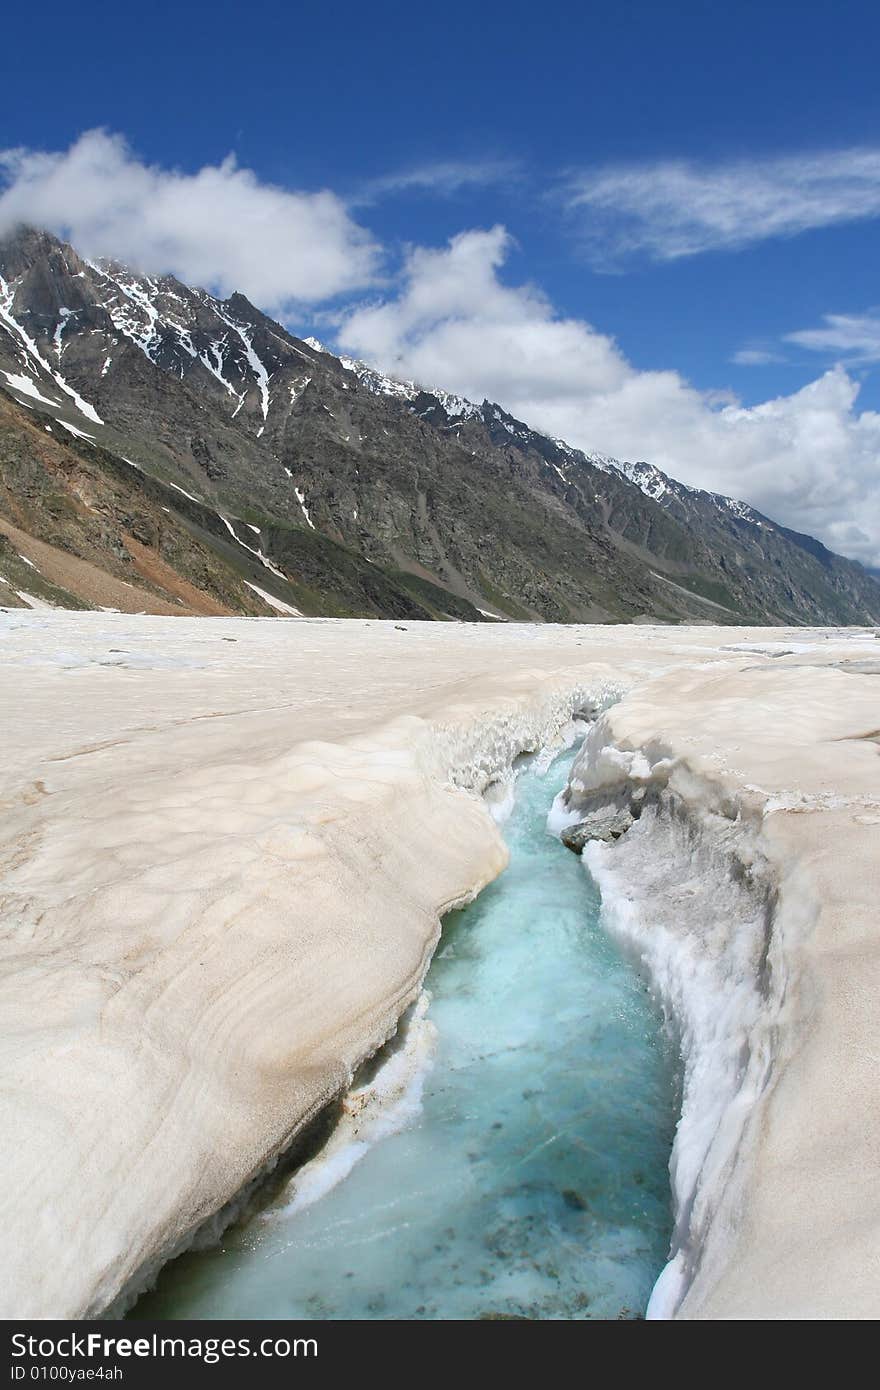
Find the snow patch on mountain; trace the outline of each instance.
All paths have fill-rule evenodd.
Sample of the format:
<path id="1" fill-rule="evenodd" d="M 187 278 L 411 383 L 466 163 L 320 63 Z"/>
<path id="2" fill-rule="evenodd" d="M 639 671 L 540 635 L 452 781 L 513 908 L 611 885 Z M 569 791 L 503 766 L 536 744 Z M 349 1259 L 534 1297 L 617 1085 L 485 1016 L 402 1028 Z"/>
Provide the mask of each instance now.
<path id="1" fill-rule="evenodd" d="M 228 381 L 223 372 L 225 361 L 223 349 L 226 343 L 226 337 L 218 341 L 212 341 L 208 346 L 208 350 L 199 353 L 199 360 L 224 387 L 228 393 L 236 399 L 237 403 L 232 419 L 238 414 L 245 401 L 245 393 L 237 392 L 231 382 Z M 208 351 L 213 355 L 213 360 L 209 357 Z"/>
<path id="2" fill-rule="evenodd" d="M 16 391 L 42 403 L 57 409 L 61 407 L 61 402 L 52 400 L 41 393 L 31 377 L 23 373 L 14 374 L 4 370 L 5 375 L 11 388 Z"/>
<path id="3" fill-rule="evenodd" d="M 69 318 L 73 316 L 75 312 L 65 307 L 59 309 L 59 320 L 56 326 L 53 341 L 58 359 L 60 361 L 63 351 L 62 337 Z"/>
<path id="4" fill-rule="evenodd" d="M 253 348 L 252 337 L 246 326 L 229 317 L 222 312 L 218 303 L 214 301 L 213 308 L 218 317 L 237 333 L 242 342 L 246 359 L 256 379 L 260 392 L 262 413 L 264 422 L 267 418 L 269 406 L 269 374 L 264 364 Z"/>
<path id="5" fill-rule="evenodd" d="M 93 422 L 100 425 L 104 423 L 93 406 L 83 398 L 79 394 L 58 371 L 52 368 L 40 352 L 34 340 L 15 318 L 12 312 L 15 298 L 15 286 L 9 284 L 0 274 L 0 320 L 21 344 L 27 357 L 39 368 L 54 380 L 57 386 L 72 399 L 80 413 Z"/>
<path id="6" fill-rule="evenodd" d="M 286 581 L 286 575 L 274 565 L 272 561 L 264 554 L 260 548 L 251 546 L 238 535 L 229 519 L 221 513 L 216 513 L 233 539 L 237 544 L 257 558 L 262 565 L 277 577 Z"/>
<path id="7" fill-rule="evenodd" d="M 152 349 L 160 343 L 157 328 L 159 313 L 149 293 L 135 278 L 121 275 L 115 277 L 107 271 L 101 271 L 100 267 L 96 267 L 109 283 L 113 285 L 122 297 L 122 301 L 111 298 L 104 305 L 115 327 L 137 345 L 151 361 L 155 361 Z M 147 278 L 144 283 L 155 293 L 155 284 Z"/>
<path id="8" fill-rule="evenodd" d="M 178 292 L 171 277 L 159 279 L 134 273 L 109 261 L 87 263 L 100 281 L 100 301 L 117 332 L 136 345 L 153 364 L 168 366 L 167 353 L 178 351 L 199 362 L 217 380 L 235 403 L 233 418 L 239 413 L 247 397 L 245 379 L 249 372 L 259 392 L 263 423 L 267 419 L 270 401 L 269 381 L 271 374 L 254 347 L 251 326 L 231 314 L 226 304 L 203 291 Z M 212 331 L 203 318 L 206 312 L 218 321 L 216 336 L 208 336 Z M 177 376 L 184 378 L 184 365 L 178 355 Z M 64 327 L 60 324 L 56 337 Z"/>
<path id="9" fill-rule="evenodd" d="M 305 501 L 304 492 L 300 488 L 295 486 L 294 491 L 307 524 L 312 530 L 316 529 L 310 515 L 310 513 Z"/>
<path id="10" fill-rule="evenodd" d="M 263 601 L 280 613 L 286 616 L 304 617 L 301 611 L 277 598 L 263 589 L 249 581 L 245 580 L 246 586 L 259 596 Z"/>
<path id="11" fill-rule="evenodd" d="M 90 442 L 95 442 L 95 436 L 79 429 L 79 428 L 68 422 L 58 418 L 56 422 L 73 435 L 78 438 L 84 439 Z"/>

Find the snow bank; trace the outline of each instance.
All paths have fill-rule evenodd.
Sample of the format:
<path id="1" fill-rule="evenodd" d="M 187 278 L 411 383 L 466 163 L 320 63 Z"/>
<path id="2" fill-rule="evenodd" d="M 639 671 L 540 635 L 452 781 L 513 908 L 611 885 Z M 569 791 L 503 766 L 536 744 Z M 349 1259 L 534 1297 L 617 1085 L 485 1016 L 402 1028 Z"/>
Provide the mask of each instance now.
<path id="1" fill-rule="evenodd" d="M 558 801 L 555 825 L 576 823 L 589 810 L 628 805 L 638 820 L 616 843 L 589 842 L 583 859 L 601 888 L 605 926 L 645 973 L 661 1001 L 669 1025 L 679 1041 L 683 1065 L 681 1114 L 670 1164 L 676 1221 L 669 1263 L 658 1283 L 647 1316 L 671 1317 L 694 1278 L 713 1218 L 741 1141 L 745 1119 L 767 1079 L 782 990 L 783 972 L 771 970 L 768 955 L 774 896 L 773 878 L 759 844 L 761 827 L 718 797 L 711 785 L 683 779 L 673 760 L 657 748 L 631 752 L 614 746 L 607 718 L 594 725 L 572 770 L 568 791 Z"/>
<path id="2" fill-rule="evenodd" d="M 680 1042 L 683 1067 L 681 1114 L 670 1164 L 676 1223 L 669 1263 L 657 1284 L 647 1314 L 652 1317 L 863 1317 L 877 1313 L 876 1271 L 880 1240 L 880 1203 L 870 1178 L 880 1154 L 880 1116 L 870 1062 L 880 1039 L 876 1016 L 880 961 L 876 930 L 878 802 L 876 787 L 877 705 L 872 682 L 846 660 L 806 667 L 799 651 L 788 668 L 768 652 L 767 665 L 675 673 L 641 685 L 600 719 L 586 740 L 555 812 L 556 825 L 625 807 L 636 820 L 615 843 L 589 842 L 585 860 L 601 887 L 606 927 L 645 971 Z"/>

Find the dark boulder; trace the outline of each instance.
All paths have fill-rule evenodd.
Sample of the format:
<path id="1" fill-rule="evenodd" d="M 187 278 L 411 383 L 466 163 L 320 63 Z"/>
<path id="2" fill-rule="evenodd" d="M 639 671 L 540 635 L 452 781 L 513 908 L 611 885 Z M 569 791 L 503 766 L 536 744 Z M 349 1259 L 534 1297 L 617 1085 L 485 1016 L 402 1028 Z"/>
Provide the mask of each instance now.
<path id="1" fill-rule="evenodd" d="M 594 812 L 582 821 L 565 829 L 561 835 L 562 843 L 577 854 L 581 853 L 586 843 L 592 840 L 612 841 L 619 838 L 631 827 L 634 818 L 628 809 L 612 809 Z"/>

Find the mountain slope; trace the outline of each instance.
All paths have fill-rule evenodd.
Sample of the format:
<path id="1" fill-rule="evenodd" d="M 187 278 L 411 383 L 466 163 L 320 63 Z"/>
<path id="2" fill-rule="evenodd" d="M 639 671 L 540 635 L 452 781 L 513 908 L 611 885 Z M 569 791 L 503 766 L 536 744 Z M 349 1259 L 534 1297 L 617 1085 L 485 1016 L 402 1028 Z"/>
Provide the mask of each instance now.
<path id="1" fill-rule="evenodd" d="M 530 429 L 490 402 L 476 403 L 395 380 L 294 337 L 237 294 L 224 301 L 167 277 L 140 276 L 116 263 L 91 264 L 49 235 L 24 229 L 0 244 L 0 386 L 65 448 L 120 482 L 119 470 L 189 537 L 200 564 L 219 567 L 202 585 L 227 610 L 321 613 L 476 619 L 485 616 L 558 621 L 871 622 L 880 620 L 880 586 L 866 571 L 736 502 L 684 487 L 645 464 L 624 464 L 580 452 Z M 7 480 L 7 508 L 19 495 L 22 480 L 14 472 Z M 187 559 L 179 549 L 169 562 L 184 574 Z"/>

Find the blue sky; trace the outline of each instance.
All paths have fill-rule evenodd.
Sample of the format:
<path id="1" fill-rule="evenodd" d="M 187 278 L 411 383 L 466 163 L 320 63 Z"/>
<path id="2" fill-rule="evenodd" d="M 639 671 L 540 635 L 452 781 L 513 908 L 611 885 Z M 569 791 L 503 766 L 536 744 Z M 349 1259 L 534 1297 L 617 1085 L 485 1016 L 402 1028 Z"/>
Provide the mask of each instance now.
<path id="1" fill-rule="evenodd" d="M 97 4 L 20 8 L 6 22 L 8 63 L 0 93 L 6 161 L 7 209 L 67 232 L 81 244 L 228 291 L 235 285 L 295 326 L 399 371 L 478 395 L 483 391 L 583 447 L 651 457 L 686 480 L 734 492 L 841 549 L 876 562 L 880 549 L 880 303 L 876 252 L 880 202 L 879 8 L 869 3 L 779 4 L 466 5 L 455 2 L 423 12 L 411 5 L 192 4 L 144 9 Z M 92 144 L 71 163 L 73 142 L 100 127 L 118 143 Z M 163 200 L 168 220 L 150 236 L 145 229 Z M 259 201 L 267 188 L 297 195 L 287 203 Z M 67 162 L 47 169 L 32 162 L 47 153 Z M 210 219 L 228 224 L 229 240 L 216 239 Z M 308 200 L 329 189 L 333 206 Z"/>

